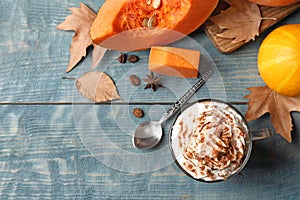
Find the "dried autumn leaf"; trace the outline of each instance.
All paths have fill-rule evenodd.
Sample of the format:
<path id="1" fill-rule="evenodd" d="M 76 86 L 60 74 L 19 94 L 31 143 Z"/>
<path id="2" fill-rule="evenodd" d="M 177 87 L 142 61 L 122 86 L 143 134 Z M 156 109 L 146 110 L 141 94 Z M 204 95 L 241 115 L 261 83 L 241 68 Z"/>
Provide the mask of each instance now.
<path id="1" fill-rule="evenodd" d="M 255 40 L 255 36 L 259 36 L 259 30 L 260 24 L 262 19 L 259 7 L 254 3 L 252 3 L 247 0 L 223 0 L 231 6 L 224 11 L 217 15 L 209 18 L 213 22 L 217 25 L 222 29 L 225 29 L 220 33 L 216 35 L 223 38 L 229 38 L 234 39 L 231 43 L 237 43 L 243 41 L 247 42 L 251 40 Z"/>
<path id="2" fill-rule="evenodd" d="M 78 63 L 83 57 L 86 57 L 86 48 L 92 45 L 94 46 L 94 51 L 97 50 L 97 53 L 93 53 L 93 62 L 92 67 L 96 66 L 99 62 L 105 53 L 106 49 L 100 47 L 93 43 L 91 39 L 89 34 L 91 25 L 96 17 L 96 13 L 89 8 L 85 5 L 81 3 L 79 8 L 74 7 L 70 8 L 72 14 L 67 17 L 64 22 L 63 22 L 57 26 L 57 29 L 62 30 L 71 30 L 75 31 L 75 35 L 73 37 L 70 49 L 70 60 L 66 72 L 71 71 Z"/>
<path id="3" fill-rule="evenodd" d="M 105 53 L 107 50 L 107 49 L 95 44 L 93 44 L 94 49 L 93 47 L 92 60 L 92 64 L 91 69 L 94 69 L 97 65 L 102 59 L 103 58 Z"/>
<path id="4" fill-rule="evenodd" d="M 283 96 L 277 93 L 269 88 L 265 86 L 263 87 L 256 87 L 248 88 L 250 94 L 244 97 L 250 100 L 249 101 L 248 106 L 248 110 L 245 117 L 248 121 L 256 119 L 266 113 L 270 113 L 271 121 L 277 132 L 290 143 L 292 141 L 291 132 L 293 127 L 290 112 L 295 111 L 300 112 L 300 97 L 291 97 Z"/>
<path id="5" fill-rule="evenodd" d="M 80 93 L 87 98 L 95 102 L 104 102 L 113 100 L 120 99 L 120 96 L 119 96 L 116 88 L 114 83 L 110 77 L 106 74 L 103 72 L 95 71 L 91 71 L 93 72 L 88 72 L 83 75 L 83 76 L 76 80 L 76 85 Z"/>

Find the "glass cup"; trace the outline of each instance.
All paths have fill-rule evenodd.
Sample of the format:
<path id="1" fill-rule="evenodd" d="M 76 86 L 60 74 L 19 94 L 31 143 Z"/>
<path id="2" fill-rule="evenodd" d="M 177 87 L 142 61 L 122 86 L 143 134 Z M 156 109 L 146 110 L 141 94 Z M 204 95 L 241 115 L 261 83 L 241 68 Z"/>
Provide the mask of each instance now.
<path id="1" fill-rule="evenodd" d="M 238 173 L 244 168 L 248 161 L 251 154 L 252 146 L 252 141 L 267 138 L 272 136 L 272 131 L 269 129 L 251 130 L 242 114 L 233 106 L 223 101 L 215 99 L 205 99 L 192 103 L 184 108 L 174 121 L 170 130 L 169 139 L 169 143 L 172 155 L 176 163 L 184 173 L 196 180 L 207 182 L 217 182 L 226 180 Z"/>

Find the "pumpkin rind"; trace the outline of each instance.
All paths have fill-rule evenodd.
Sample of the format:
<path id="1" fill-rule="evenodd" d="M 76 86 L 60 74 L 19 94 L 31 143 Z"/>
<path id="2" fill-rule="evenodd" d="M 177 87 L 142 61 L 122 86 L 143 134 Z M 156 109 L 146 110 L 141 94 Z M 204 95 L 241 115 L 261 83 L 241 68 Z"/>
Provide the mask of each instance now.
<path id="1" fill-rule="evenodd" d="M 218 0 L 162 0 L 158 9 L 154 9 L 151 5 L 147 5 L 146 0 L 107 0 L 99 10 L 97 17 L 92 25 L 90 33 L 93 42 L 102 46 L 112 49 L 118 49 L 118 47 L 113 44 L 120 41 L 107 42 L 103 42 L 121 33 L 126 32 L 128 33 L 122 35 L 123 40 L 132 37 L 141 37 L 144 42 L 140 41 L 142 48 L 169 43 L 179 39 L 189 34 L 194 31 L 202 25 L 210 15 L 217 5 Z M 155 14 L 157 23 L 154 28 L 148 28 L 143 26 L 143 22 L 145 18 L 149 18 Z M 173 30 L 174 33 L 178 32 L 177 36 L 167 38 Z"/>

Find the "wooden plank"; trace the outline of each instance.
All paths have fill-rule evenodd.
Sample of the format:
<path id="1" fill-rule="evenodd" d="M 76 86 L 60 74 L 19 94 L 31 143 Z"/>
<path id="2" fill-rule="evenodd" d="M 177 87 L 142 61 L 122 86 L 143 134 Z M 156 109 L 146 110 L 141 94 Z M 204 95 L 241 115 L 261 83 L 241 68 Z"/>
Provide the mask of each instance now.
<path id="1" fill-rule="evenodd" d="M 90 70 L 91 58 L 90 54 L 82 63 L 69 74 L 65 74 L 65 69 L 68 63 L 69 55 L 68 50 L 73 33 L 55 30 L 55 25 L 52 26 L 47 33 L 44 31 L 31 33 L 36 26 L 31 27 L 25 27 L 25 30 L 15 29 L 16 35 L 21 35 L 25 38 L 23 42 L 25 46 L 32 42 L 37 38 L 40 45 L 35 48 L 23 47 L 18 47 L 16 51 L 6 49 L 13 48 L 13 43 L 6 48 L 0 48 L 0 67 L 0 90 L 1 91 L 0 102 L 85 102 L 89 101 L 77 95 L 74 80 L 66 80 L 61 78 L 65 76 L 79 77 Z M 127 79 L 132 73 L 138 73 L 141 79 L 148 74 L 147 63 L 149 52 L 145 51 L 135 53 L 140 56 L 140 62 L 133 64 L 120 65 L 117 60 L 119 52 L 114 52 L 108 63 L 100 63 L 95 70 L 106 71 L 117 84 L 121 97 L 125 98 L 128 91 L 133 93 L 130 99 L 125 99 L 126 101 L 139 102 L 172 102 L 176 100 L 173 96 L 180 96 L 196 82 L 196 79 L 186 79 L 167 77 L 162 77 L 162 82 L 166 88 L 160 89 L 154 93 L 152 91 L 143 89 L 144 83 L 138 88 L 132 87 Z M 251 69 L 255 62 L 256 57 L 254 53 L 249 59 L 251 62 L 239 70 L 236 81 L 240 83 L 236 85 L 234 91 L 231 82 L 226 82 L 225 89 L 222 80 L 231 79 L 231 76 L 239 62 L 234 56 L 225 58 L 218 54 L 214 54 L 212 58 L 219 66 L 220 75 L 210 89 L 212 93 L 220 94 L 220 90 L 226 90 L 227 98 L 231 101 L 244 101 L 242 97 L 247 94 L 246 87 L 253 85 L 258 85 L 259 79 L 256 68 Z M 203 47 L 208 50 L 213 48 L 211 44 L 206 42 L 207 38 L 202 31 L 192 37 L 196 41 L 203 42 Z M 2 41 L 3 46 L 12 41 L 10 34 L 6 32 Z M 0 25 L 2 30 L 9 29 L 10 23 Z M 203 95 L 199 93 L 199 98 L 202 96 L 209 96 L 206 90 Z M 169 91 L 176 90 L 175 95 Z M 235 95 L 238 90 L 240 95 Z M 250 82 L 243 82 L 248 79 Z M 13 39 L 18 38 L 15 35 Z M 22 43 L 17 40 L 16 43 Z"/>
<path id="2" fill-rule="evenodd" d="M 91 60 L 90 54 L 78 67 L 69 74 L 65 74 L 65 69 L 68 63 L 69 55 L 69 48 L 73 32 L 65 32 L 56 30 L 56 26 L 69 14 L 68 8 L 77 4 L 71 5 L 65 4 L 63 9 L 55 4 L 63 4 L 59 1 L 45 3 L 35 3 L 29 9 L 28 4 L 21 2 L 17 7 L 7 4 L 3 6 L 8 8 L 2 11 L 3 23 L 0 24 L 1 30 L 9 30 L 2 33 L 3 38 L 0 42 L 0 46 L 6 47 L 0 49 L 0 79 L 1 77 L 0 88 L 1 93 L 0 102 L 4 103 L 33 102 L 39 103 L 52 102 L 89 102 L 85 99 L 78 95 L 73 80 L 62 80 L 63 76 L 80 77 L 85 72 L 90 70 Z M 119 52 L 115 52 L 114 57 L 106 64 L 100 64 L 95 70 L 106 71 L 118 85 L 119 92 L 125 101 L 136 102 L 173 102 L 187 90 L 197 80 L 193 79 L 188 80 L 169 77 L 163 77 L 162 81 L 166 88 L 159 90 L 155 93 L 149 90 L 143 91 L 143 85 L 138 89 L 130 87 L 129 81 L 125 80 L 131 73 L 135 73 L 135 69 L 139 70 L 139 75 L 142 79 L 148 72 L 147 67 L 148 51 L 136 52 L 141 57 L 140 61 L 134 65 L 120 65 L 117 61 L 117 57 Z M 212 85 L 210 93 L 220 94 L 222 89 L 226 90 L 227 98 L 231 101 L 243 101 L 242 96 L 246 94 L 245 87 L 249 86 L 249 83 L 243 80 L 247 80 L 255 86 L 260 79 L 256 76 L 258 72 L 254 69 L 249 73 L 240 72 L 239 79 L 235 80 L 240 84 L 233 84 L 239 86 L 234 90 L 230 82 L 225 84 L 225 89 L 221 79 L 217 81 L 217 83 Z M 225 80 L 231 79 L 231 75 L 235 68 L 231 63 L 239 63 L 234 57 L 223 59 L 221 55 L 215 53 L 213 59 L 217 61 L 221 60 L 229 62 L 222 62 L 222 68 L 220 68 L 221 78 Z M 212 45 L 206 41 L 206 35 L 202 32 L 198 32 L 191 38 L 200 43 L 203 43 L 203 47 L 208 50 L 212 49 Z M 206 89 L 199 94 L 198 98 L 210 96 Z M 39 21 L 47 20 L 48 25 L 41 25 Z M 253 53 L 251 59 L 254 64 L 255 56 Z M 133 93 L 129 98 L 127 92 Z M 37 10 L 42 10 L 45 12 L 37 12 Z M 95 10 L 98 9 L 91 4 Z M 243 70 L 249 71 L 246 67 Z M 238 90 L 239 96 L 236 95 Z M 25 19 L 33 19 L 28 21 Z"/>
<path id="3" fill-rule="evenodd" d="M 185 80 L 165 77 L 163 81 L 167 88 L 154 93 L 150 90 L 144 91 L 142 87 L 137 89 L 124 82 L 129 74 L 137 71 L 141 77 L 148 71 L 144 64 L 147 59 L 147 52 L 138 52 L 142 60 L 136 65 L 119 65 L 115 60 L 107 67 L 99 65 L 96 70 L 105 70 L 118 84 L 119 91 L 126 101 L 100 105 L 75 103 L 90 103 L 77 93 L 73 80 L 62 80 L 63 76 L 79 77 L 88 70 L 91 63 L 90 55 L 75 70 L 68 74 L 64 73 L 68 60 L 69 54 L 68 50 L 73 33 L 58 31 L 54 28 L 70 13 L 68 7 L 79 6 L 79 0 L 68 1 L 56 0 L 45 2 L 18 0 L 20 1 L 0 1 L 0 67 L 0 199 L 149 199 L 241 199 L 282 199 L 297 199 L 300 194 L 299 149 L 300 117 L 299 113 L 293 113 L 295 127 L 293 143 L 289 144 L 277 134 L 272 139 L 255 143 L 250 161 L 241 174 L 224 183 L 216 184 L 205 184 L 193 181 L 182 173 L 174 163 L 166 163 L 170 158 L 167 146 L 168 140 L 167 135 L 172 119 L 165 124 L 164 130 L 166 135 L 158 149 L 142 152 L 133 149 L 131 145 L 131 134 L 137 124 L 146 119 L 156 119 L 180 96 L 184 93 L 195 80 Z M 258 42 L 253 43 L 229 56 L 218 53 L 200 28 L 190 36 L 206 49 L 217 64 L 221 77 L 208 88 L 204 87 L 194 99 L 210 97 L 212 93 L 219 98 L 223 96 L 221 87 L 225 87 L 227 101 L 246 102 L 242 98 L 247 92 L 244 88 L 262 84 L 257 74 L 256 61 Z M 148 154 L 152 155 L 163 147 L 167 148 L 160 156 L 154 156 L 155 169 L 146 173 L 131 172 L 131 170 L 145 168 L 145 163 L 141 160 L 134 162 L 128 162 L 130 157 L 125 157 L 117 164 L 104 162 L 106 158 L 117 156 L 120 149 L 132 154 L 138 154 L 141 158 Z M 259 120 L 251 123 L 251 128 L 259 128 L 270 125 L 269 117 L 265 116 Z M 145 117 L 141 119 L 134 118 L 130 113 L 134 107 L 141 107 L 145 112 Z M 86 3 L 96 11 L 104 1 L 89 0 Z M 289 19 L 288 23 L 299 22 L 300 13 L 298 12 Z M 235 104 L 239 110 L 245 113 L 247 107 L 243 104 Z M 91 145 L 96 143 L 101 151 L 94 153 Z M 157 167 L 159 162 L 165 162 L 165 167 Z M 148 165 L 148 171 L 153 166 Z"/>
<path id="4" fill-rule="evenodd" d="M 68 8 L 74 6 L 78 7 L 80 2 L 63 2 L 58 0 L 45 3 L 40 3 L 34 2 L 29 5 L 26 1 L 20 1 L 18 5 L 1 2 L 4 8 L 1 13 L 1 18 L 0 29 L 2 30 L 0 44 L 0 102 L 5 104 L 14 103 L 45 103 L 50 102 L 55 103 L 90 102 L 77 93 L 73 80 L 62 80 L 63 76 L 79 77 L 90 70 L 91 60 L 91 54 L 69 74 L 64 74 L 68 63 L 70 42 L 74 33 L 56 30 L 56 26 L 65 19 L 70 12 Z M 197 98 L 204 98 L 212 96 L 222 98 L 225 90 L 227 100 L 237 102 L 247 102 L 243 97 L 248 94 L 247 87 L 263 85 L 263 83 L 257 73 L 256 60 L 258 46 L 261 38 L 258 38 L 257 42 L 252 43 L 237 54 L 225 55 L 218 53 L 200 28 L 189 37 L 203 46 L 208 52 L 218 67 L 220 75 L 210 87 L 209 91 L 204 88 L 199 92 Z M 131 102 L 144 103 L 142 102 L 155 103 L 164 102 L 168 103 L 176 101 L 196 80 L 192 79 L 187 80 L 183 79 L 168 77 L 163 77 L 162 80 L 166 87 L 154 93 L 149 90 L 143 90 L 143 84 L 138 89 L 130 87 L 129 81 L 119 81 L 124 80 L 137 69 L 141 78 L 148 74 L 147 67 L 148 51 L 137 52 L 141 59 L 140 62 L 133 65 L 129 64 L 121 65 L 115 60 L 119 52 L 115 52 L 115 57 L 110 60 L 109 64 L 99 64 L 95 70 L 106 71 L 118 85 L 118 89 L 125 102 Z M 289 19 L 289 23 L 299 23 L 300 14 L 299 12 Z M 97 5 L 91 1 L 86 3 L 96 11 L 102 3 L 97 1 Z M 127 91 L 133 95 L 126 95 Z"/>
<path id="5" fill-rule="evenodd" d="M 145 152 L 136 151 L 129 146 L 128 135 L 123 133 L 120 129 L 132 128 L 128 120 L 132 120 L 136 123 L 140 120 L 128 119 L 118 107 L 112 106 L 98 105 L 94 108 L 107 138 L 101 137 L 101 133 L 92 133 L 94 124 L 90 124 L 89 128 L 81 131 L 74 116 L 74 109 L 82 110 L 82 106 L 65 106 L 61 105 L 45 106 L 34 105 L 30 106 L 0 106 L 0 164 L 1 168 L 0 189 L 0 199 L 80 199 L 84 198 L 93 199 L 198 199 L 220 199 L 218 198 L 235 199 L 258 199 L 266 200 L 271 198 L 275 199 L 298 198 L 300 172 L 298 167 L 300 163 L 299 154 L 299 134 L 300 129 L 299 124 L 295 124 L 295 139 L 292 145 L 283 140 L 278 134 L 271 139 L 255 143 L 250 161 L 241 174 L 224 183 L 212 184 L 206 184 L 193 181 L 179 170 L 175 163 L 171 163 L 163 168 L 143 173 L 135 173 L 116 170 L 111 166 L 104 164 L 102 159 L 97 158 L 93 153 L 88 151 L 86 145 L 81 138 L 80 131 L 97 136 L 93 138 L 100 147 L 107 139 L 118 145 L 103 152 L 102 156 L 108 154 L 113 155 L 117 148 L 122 148 L 129 154 L 133 152 L 141 156 L 146 155 Z M 260 128 L 269 124 L 269 118 L 263 118 L 250 126 L 254 128 Z M 160 110 L 150 105 L 141 107 L 146 111 L 146 119 L 149 111 L 154 115 Z M 126 167 L 146 166 L 141 162 L 123 162 L 119 164 Z M 243 113 L 247 108 L 242 105 L 236 105 Z M 162 162 L 163 156 L 155 157 L 154 161 Z M 116 120 L 112 114 L 116 111 L 120 111 Z M 159 150 L 152 150 L 147 154 L 154 154 Z M 160 107 L 162 110 L 167 109 L 167 105 Z M 295 119 L 300 120 L 300 115 L 295 115 Z M 122 126 L 118 125 L 118 120 L 122 121 Z M 167 131 L 170 121 L 165 126 Z M 130 110 L 130 106 L 124 108 Z M 168 143 L 163 143 L 163 147 Z"/>
<path id="6" fill-rule="evenodd" d="M 24 51 L 10 52 L 4 49 L 0 50 L 2 56 L 0 62 L 0 76 L 1 80 L 0 87 L 1 94 L 0 101 L 5 103 L 14 102 L 89 102 L 78 94 L 73 80 L 66 80 L 61 78 L 65 76 L 79 77 L 90 70 L 91 58 L 90 54 L 75 70 L 68 74 L 64 72 L 68 62 L 68 54 L 69 44 L 72 34 L 54 30 L 54 25 L 53 30 L 49 30 L 48 36 L 50 37 L 44 45 L 52 49 L 50 53 L 42 47 L 33 50 L 25 49 Z M 148 51 L 136 52 L 140 57 L 140 62 L 133 64 L 128 64 L 122 65 L 118 63 L 117 58 L 119 52 L 115 52 L 111 58 L 111 63 L 98 65 L 95 70 L 104 71 L 109 74 L 116 83 L 121 96 L 125 101 L 136 102 L 173 102 L 192 86 L 196 81 L 196 79 L 185 79 L 169 77 L 162 77 L 162 82 L 165 87 L 160 89 L 154 93 L 150 90 L 143 90 L 144 82 L 139 88 L 131 87 L 128 78 L 133 72 L 141 78 L 145 77 L 148 72 L 146 63 L 148 59 Z M 201 89 L 201 93 L 198 93 L 198 98 L 208 97 L 212 94 L 222 94 L 225 90 L 228 101 L 244 101 L 243 96 L 247 94 L 246 87 L 255 86 L 262 84 L 261 80 L 257 75 L 257 70 L 255 66 L 256 54 L 255 56 L 254 48 L 249 50 L 251 54 L 246 51 L 243 54 L 247 54 L 249 62 L 242 64 L 243 60 L 233 55 L 226 57 L 212 51 L 212 57 L 217 65 L 219 70 L 219 76 L 214 79 L 215 84 L 211 84 L 210 93 L 206 90 Z M 200 32 L 192 36 L 194 40 L 200 42 L 206 50 L 213 50 L 212 44 L 208 43 L 204 33 Z M 6 34 L 4 40 L 9 40 L 9 35 Z M 30 38 L 30 33 L 26 33 L 25 36 Z M 133 94 L 128 98 L 127 92 Z M 236 74 L 234 79 L 231 81 L 233 74 Z M 21 34 L 22 31 L 16 31 Z"/>
<path id="7" fill-rule="evenodd" d="M 223 53 L 231 53 L 246 44 L 245 41 L 242 41 L 237 43 L 233 43 L 231 42 L 235 39 L 225 38 L 220 37 L 216 34 L 221 34 L 224 30 L 220 29 L 216 24 L 209 20 L 204 24 L 204 29 L 207 35 L 218 50 Z M 260 34 L 272 26 L 285 18 L 300 8 L 300 3 L 296 3 L 296 4 L 288 6 L 280 7 L 273 7 L 259 6 L 259 8 L 261 12 L 261 16 L 264 18 L 274 18 L 277 20 L 262 20 L 259 32 Z M 216 15 L 217 14 L 222 10 L 226 10 L 229 6 L 223 1 L 221 1 L 218 6 L 218 8 L 217 8 L 212 16 Z"/>

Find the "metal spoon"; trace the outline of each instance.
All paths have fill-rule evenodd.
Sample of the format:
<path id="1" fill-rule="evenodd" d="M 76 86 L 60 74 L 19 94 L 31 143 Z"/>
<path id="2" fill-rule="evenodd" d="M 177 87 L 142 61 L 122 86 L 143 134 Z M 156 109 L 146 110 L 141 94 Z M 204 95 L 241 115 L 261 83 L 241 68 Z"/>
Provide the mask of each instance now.
<path id="1" fill-rule="evenodd" d="M 157 145 L 160 141 L 162 137 L 163 132 L 162 129 L 162 124 L 180 109 L 196 92 L 213 74 L 215 70 L 209 70 L 193 85 L 191 89 L 190 89 L 171 107 L 169 109 L 161 118 L 158 122 L 156 121 L 147 121 L 140 124 L 136 130 L 133 136 L 133 146 L 138 149 L 148 149 L 153 147 Z"/>

